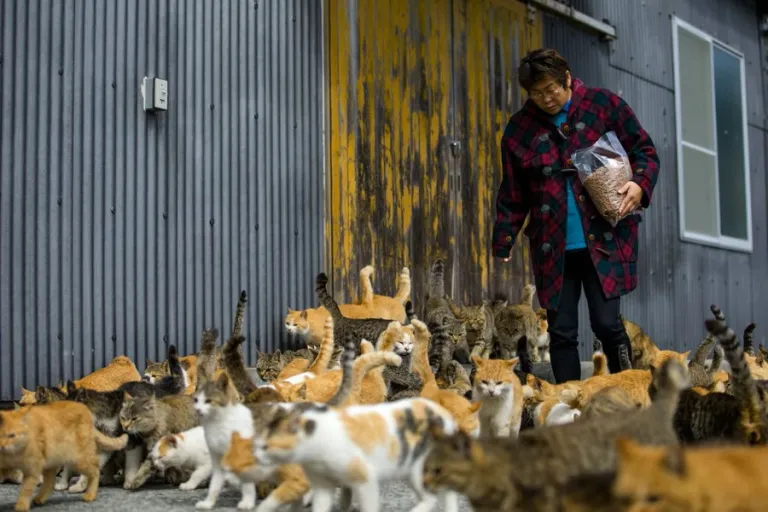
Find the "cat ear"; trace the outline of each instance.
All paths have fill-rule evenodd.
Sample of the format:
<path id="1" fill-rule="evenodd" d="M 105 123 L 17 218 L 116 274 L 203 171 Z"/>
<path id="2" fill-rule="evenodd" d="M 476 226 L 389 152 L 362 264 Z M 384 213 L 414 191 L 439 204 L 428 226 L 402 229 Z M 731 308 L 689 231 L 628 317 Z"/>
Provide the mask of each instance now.
<path id="1" fill-rule="evenodd" d="M 131 394 L 130 394 L 126 391 L 124 391 L 123 398 L 123 402 L 134 399 L 133 398 Z"/>
<path id="2" fill-rule="evenodd" d="M 472 354 L 471 357 L 473 363 L 476 368 L 478 368 L 483 365 L 484 360 L 480 356 L 476 354 Z"/>
<path id="3" fill-rule="evenodd" d="M 146 363 L 145 367 L 148 367 L 152 365 L 153 363 L 151 359 L 147 358 L 146 361 Z"/>
<path id="4" fill-rule="evenodd" d="M 296 311 L 289 307 L 288 308 L 288 314 L 292 314 L 296 312 Z"/>
<path id="5" fill-rule="evenodd" d="M 519 357 L 515 357 L 515 358 L 509 360 L 505 360 L 505 364 L 509 367 L 510 370 L 515 368 L 517 365 L 520 359 Z"/>
<path id="6" fill-rule="evenodd" d="M 308 320 L 308 312 L 307 310 L 303 310 L 300 315 L 301 318 L 306 320 L 307 318 Z"/>
<path id="7" fill-rule="evenodd" d="M 217 379 L 216 382 L 219 388 L 223 389 L 227 389 L 229 385 L 230 381 L 230 380 L 229 376 L 227 372 L 222 372 Z"/>
<path id="8" fill-rule="evenodd" d="M 173 447 L 177 447 L 178 445 L 178 438 L 174 435 L 170 435 L 166 437 L 166 444 Z"/>
<path id="9" fill-rule="evenodd" d="M 306 400 L 307 396 L 307 384 L 303 383 L 299 389 L 297 394 L 298 394 L 299 399 Z"/>
<path id="10" fill-rule="evenodd" d="M 66 389 L 67 395 L 71 395 L 72 397 L 76 393 L 77 389 L 73 381 L 72 380 L 68 380 L 66 385 Z"/>
<path id="11" fill-rule="evenodd" d="M 278 349 L 272 354 L 275 356 L 281 356 L 281 351 L 282 350 Z"/>
<path id="12" fill-rule="evenodd" d="M 457 453 L 466 458 L 469 458 L 471 454 L 473 442 L 469 435 L 463 431 L 459 430 L 452 440 L 452 447 Z"/>
<path id="13" fill-rule="evenodd" d="M 632 451 L 634 447 L 634 442 L 630 438 L 623 436 L 619 436 L 615 442 L 616 449 L 618 454 L 621 459 L 622 455 L 624 457 L 631 455 Z"/>
<path id="14" fill-rule="evenodd" d="M 682 353 L 682 359 L 685 360 L 687 359 L 690 354 L 691 350 L 685 351 L 687 352 Z"/>
<path id="15" fill-rule="evenodd" d="M 18 404 L 20 403 L 15 402 L 13 403 L 14 405 L 14 410 L 20 410 L 21 408 L 22 407 Z"/>

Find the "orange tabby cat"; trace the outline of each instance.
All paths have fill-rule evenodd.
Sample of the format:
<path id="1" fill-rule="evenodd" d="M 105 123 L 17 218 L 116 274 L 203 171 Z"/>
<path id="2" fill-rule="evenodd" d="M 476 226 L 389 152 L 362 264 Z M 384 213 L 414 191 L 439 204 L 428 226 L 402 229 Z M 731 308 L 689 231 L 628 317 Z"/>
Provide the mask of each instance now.
<path id="1" fill-rule="evenodd" d="M 299 502 L 307 493 L 310 489 L 310 485 L 300 464 L 286 464 L 278 466 L 276 473 L 270 480 L 274 480 L 278 487 L 259 505 L 259 510 L 275 510 L 282 505 Z M 238 432 L 233 432 L 228 449 L 221 461 L 222 468 L 233 473 L 242 481 L 262 482 L 266 470 L 257 462 L 253 452 L 253 437 L 244 438 L 240 436 Z"/>
<path id="2" fill-rule="evenodd" d="M 646 501 L 651 497 L 658 497 L 680 510 L 703 512 L 745 512 L 766 510 L 764 491 L 768 491 L 768 474 L 765 470 L 765 462 L 768 458 L 768 446 L 744 446 L 740 445 L 696 447 L 690 448 L 643 445 L 626 438 L 619 438 L 617 442 L 617 476 L 614 486 L 614 493 L 619 496 L 626 496 L 640 502 Z"/>
<path id="3" fill-rule="evenodd" d="M 480 418 L 481 402 L 473 403 L 453 391 L 439 388 L 434 375 L 429 365 L 428 357 L 430 338 L 434 339 L 436 344 L 444 343 L 451 343 L 445 325 L 435 325 L 434 333 L 430 333 L 424 323 L 414 318 L 410 321 L 414 331 L 414 347 L 411 361 L 413 370 L 422 379 L 423 385 L 420 396 L 428 399 L 442 406 L 452 415 L 460 429 L 470 435 L 476 436 L 480 434 L 481 427 Z"/>
<path id="4" fill-rule="evenodd" d="M 541 401 L 551 397 L 559 397 L 561 392 L 565 390 L 573 390 L 578 392 L 582 404 L 589 400 L 592 395 L 606 387 L 617 386 L 624 390 L 636 404 L 642 407 L 648 406 L 651 402 L 648 392 L 648 388 L 652 380 L 652 373 L 648 370 L 638 370 L 630 369 L 614 374 L 600 375 L 591 377 L 583 381 L 571 381 L 558 385 L 553 385 L 535 377 L 528 375 L 528 385 L 532 387 L 535 393 Z"/>
<path id="5" fill-rule="evenodd" d="M 83 498 L 87 502 L 94 501 L 98 491 L 100 468 L 97 449 L 108 451 L 117 451 L 125 448 L 129 437 L 125 434 L 118 438 L 107 437 L 95 429 L 93 417 L 88 408 L 83 404 L 71 401 L 61 401 L 50 404 L 28 407 L 0 413 L 0 470 L 20 469 L 24 475 L 15 509 L 19 511 L 29 510 L 33 492 L 42 475 L 43 483 L 33 500 L 36 505 L 42 505 L 47 501 L 53 490 L 57 473 L 62 466 L 71 466 L 75 471 L 87 476 L 88 486 Z"/>
<path id="6" fill-rule="evenodd" d="M 370 276 L 373 272 L 373 267 L 368 266 L 360 271 L 361 288 L 362 292 L 360 301 L 356 304 L 339 304 L 343 316 L 350 318 L 378 318 L 394 320 L 402 323 L 406 322 L 406 315 L 404 305 L 410 295 L 411 284 L 410 273 L 407 267 L 403 268 L 399 277 L 399 285 L 397 294 L 393 297 L 388 297 L 380 295 L 373 295 Z M 285 327 L 288 332 L 298 334 L 305 337 L 308 344 L 317 345 L 322 340 L 324 321 L 330 316 L 324 306 L 299 311 L 289 308 L 288 313 L 285 318 Z"/>

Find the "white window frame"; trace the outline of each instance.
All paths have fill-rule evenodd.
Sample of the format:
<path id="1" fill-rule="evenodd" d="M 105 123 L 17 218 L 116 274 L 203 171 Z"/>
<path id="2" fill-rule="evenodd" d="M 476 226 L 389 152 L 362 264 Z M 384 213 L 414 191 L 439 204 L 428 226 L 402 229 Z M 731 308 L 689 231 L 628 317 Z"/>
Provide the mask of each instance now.
<path id="1" fill-rule="evenodd" d="M 673 57 L 675 97 L 677 167 L 679 206 L 680 239 L 686 242 L 749 253 L 753 252 L 752 216 L 749 150 L 749 138 L 747 108 L 745 58 L 743 53 L 724 43 L 676 16 L 672 16 Z M 679 64 L 680 64 L 678 30 L 685 30 L 726 52 L 730 53 L 740 61 L 740 70 L 744 147 L 744 174 L 747 223 L 747 240 L 720 235 L 716 236 L 707 235 L 686 230 L 683 155 L 683 147 L 692 148 L 716 157 L 717 153 L 694 144 L 682 141 L 682 126 Z M 720 234 L 720 214 L 719 169 L 717 158 L 715 158 L 716 180 L 717 230 Z M 717 149 L 717 118 L 715 113 L 714 140 Z M 713 103 L 715 97 L 713 84 Z"/>

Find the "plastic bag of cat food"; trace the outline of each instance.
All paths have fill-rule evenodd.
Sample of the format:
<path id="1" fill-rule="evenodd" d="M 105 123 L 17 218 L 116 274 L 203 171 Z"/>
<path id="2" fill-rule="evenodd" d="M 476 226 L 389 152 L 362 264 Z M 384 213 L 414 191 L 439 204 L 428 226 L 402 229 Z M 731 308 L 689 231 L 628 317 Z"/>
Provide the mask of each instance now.
<path id="1" fill-rule="evenodd" d="M 590 147 L 574 152 L 571 157 L 574 166 L 584 187 L 603 218 L 615 227 L 620 220 L 625 217 L 620 216 L 620 207 L 625 196 L 618 192 L 632 177 L 632 171 L 627 153 L 612 130 L 604 135 Z M 627 215 L 639 214 L 642 209 L 638 208 L 635 212 L 631 212 Z"/>

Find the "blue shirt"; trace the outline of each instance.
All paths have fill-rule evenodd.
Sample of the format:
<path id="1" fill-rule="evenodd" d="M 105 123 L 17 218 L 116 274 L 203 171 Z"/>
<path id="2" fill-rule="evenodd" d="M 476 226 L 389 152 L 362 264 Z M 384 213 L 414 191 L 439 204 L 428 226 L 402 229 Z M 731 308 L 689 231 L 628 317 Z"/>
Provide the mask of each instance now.
<path id="1" fill-rule="evenodd" d="M 586 248 L 586 241 L 584 235 L 581 216 L 581 213 L 576 202 L 572 186 L 572 180 L 576 178 L 572 174 L 567 177 L 567 208 L 566 231 L 566 251 Z M 566 121 L 568 108 L 570 107 L 570 100 L 569 99 L 561 111 L 551 117 L 553 124 L 558 127 Z"/>

